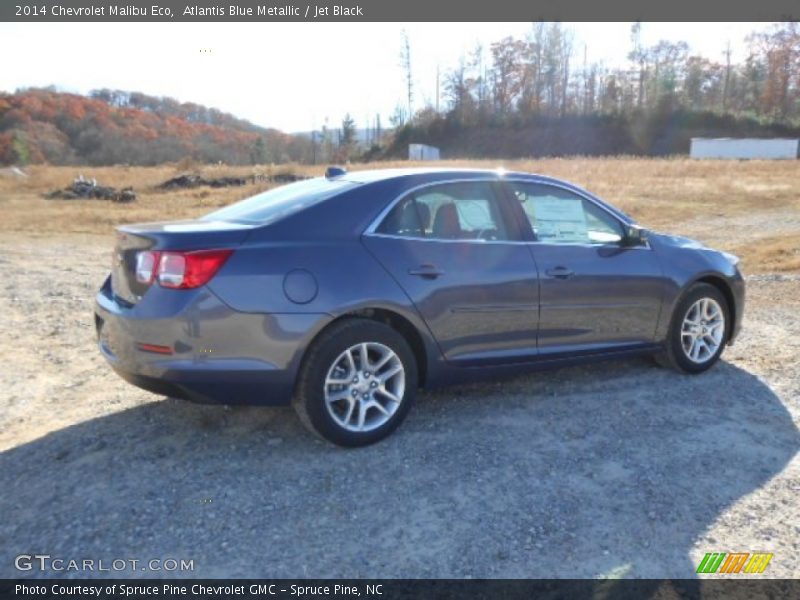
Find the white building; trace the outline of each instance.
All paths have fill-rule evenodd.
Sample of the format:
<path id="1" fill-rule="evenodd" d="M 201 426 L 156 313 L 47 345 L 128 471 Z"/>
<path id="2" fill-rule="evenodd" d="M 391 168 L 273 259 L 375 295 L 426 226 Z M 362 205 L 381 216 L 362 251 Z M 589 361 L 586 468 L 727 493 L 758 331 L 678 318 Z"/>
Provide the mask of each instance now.
<path id="1" fill-rule="evenodd" d="M 409 160 L 426 161 L 440 160 L 440 152 L 439 148 L 423 144 L 409 144 Z"/>
<path id="2" fill-rule="evenodd" d="M 779 138 L 769 139 L 743 138 L 691 138 L 690 158 L 705 159 L 797 159 L 800 155 L 798 151 L 800 147 L 800 139 L 783 139 Z"/>

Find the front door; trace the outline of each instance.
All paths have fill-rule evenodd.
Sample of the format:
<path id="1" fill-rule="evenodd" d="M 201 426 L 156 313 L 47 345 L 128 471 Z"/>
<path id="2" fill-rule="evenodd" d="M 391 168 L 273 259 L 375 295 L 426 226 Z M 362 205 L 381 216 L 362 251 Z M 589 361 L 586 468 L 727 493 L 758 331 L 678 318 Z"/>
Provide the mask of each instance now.
<path id="1" fill-rule="evenodd" d="M 655 254 L 647 245 L 628 247 L 623 244 L 624 224 L 598 203 L 559 186 L 539 183 L 508 182 L 512 197 L 520 203 L 527 221 L 533 229 L 536 241 L 530 243 L 529 248 L 538 268 L 540 287 L 540 310 L 538 346 L 541 355 L 569 352 L 589 352 L 622 348 L 654 343 L 664 293 L 662 270 Z"/>

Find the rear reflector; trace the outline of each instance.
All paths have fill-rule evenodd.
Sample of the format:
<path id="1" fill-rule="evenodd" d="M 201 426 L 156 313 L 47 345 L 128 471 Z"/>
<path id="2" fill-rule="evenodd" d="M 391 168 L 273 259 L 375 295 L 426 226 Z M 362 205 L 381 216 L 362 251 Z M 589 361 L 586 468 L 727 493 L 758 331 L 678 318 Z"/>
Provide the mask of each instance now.
<path id="1" fill-rule="evenodd" d="M 230 249 L 215 249 L 184 252 L 172 251 L 140 251 L 136 257 L 136 282 L 149 286 L 156 280 L 163 287 L 175 289 L 190 289 L 199 287 L 206 284 L 224 264 L 234 251 Z"/>
<path id="2" fill-rule="evenodd" d="M 163 287 L 177 288 L 181 287 L 184 282 L 186 271 L 186 260 L 183 254 L 175 253 L 164 253 L 160 261 L 158 269 L 158 281 Z"/>
<path id="3" fill-rule="evenodd" d="M 150 285 L 154 280 L 156 273 L 156 268 L 158 264 L 160 256 L 160 252 L 150 251 L 142 251 L 137 254 L 136 259 L 136 280 L 140 283 Z"/>
<path id="4" fill-rule="evenodd" d="M 138 342 L 136 344 L 136 348 L 141 351 L 159 354 L 173 354 L 172 347 Z"/>

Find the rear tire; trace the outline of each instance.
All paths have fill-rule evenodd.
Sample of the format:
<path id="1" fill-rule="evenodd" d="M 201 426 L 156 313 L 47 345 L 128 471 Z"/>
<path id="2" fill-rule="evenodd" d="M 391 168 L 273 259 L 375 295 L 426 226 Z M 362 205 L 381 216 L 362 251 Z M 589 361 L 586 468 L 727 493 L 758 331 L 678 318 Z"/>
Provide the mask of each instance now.
<path id="1" fill-rule="evenodd" d="M 684 373 L 695 374 L 708 370 L 719 360 L 730 333 L 730 312 L 724 295 L 714 286 L 704 283 L 699 283 L 692 286 L 677 304 L 672 316 L 664 351 L 654 357 L 661 366 L 672 368 Z"/>
<path id="2" fill-rule="evenodd" d="M 310 348 L 301 368 L 293 401 L 293 405 L 301 420 L 312 432 L 337 445 L 348 447 L 364 446 L 381 440 L 389 435 L 401 424 L 414 402 L 418 383 L 418 370 L 414 354 L 403 336 L 388 326 L 371 320 L 354 318 L 344 320 L 333 325 L 318 338 Z"/>

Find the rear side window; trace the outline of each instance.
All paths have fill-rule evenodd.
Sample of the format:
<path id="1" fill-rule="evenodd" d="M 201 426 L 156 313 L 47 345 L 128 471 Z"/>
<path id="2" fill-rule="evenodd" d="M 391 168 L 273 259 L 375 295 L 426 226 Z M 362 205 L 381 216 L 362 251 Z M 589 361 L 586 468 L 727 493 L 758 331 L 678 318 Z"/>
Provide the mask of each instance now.
<path id="1" fill-rule="evenodd" d="M 485 182 L 465 182 L 436 185 L 427 187 L 403 199 L 396 205 L 379 226 L 376 231 L 380 233 L 405 237 L 420 237 L 447 240 L 477 240 L 482 241 L 510 239 L 507 226 L 490 184 Z"/>
<path id="2" fill-rule="evenodd" d="M 413 195 L 401 200 L 390 212 L 378 227 L 376 231 L 383 234 L 406 237 L 424 237 L 426 233 L 424 228 L 417 204 Z"/>
<path id="3" fill-rule="evenodd" d="M 353 187 L 358 184 L 341 180 L 330 181 L 325 178 L 315 178 L 282 186 L 256 195 L 203 216 L 201 220 L 212 221 L 240 221 L 264 224 L 276 221 L 315 204 Z"/>

